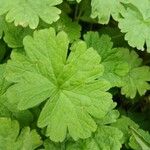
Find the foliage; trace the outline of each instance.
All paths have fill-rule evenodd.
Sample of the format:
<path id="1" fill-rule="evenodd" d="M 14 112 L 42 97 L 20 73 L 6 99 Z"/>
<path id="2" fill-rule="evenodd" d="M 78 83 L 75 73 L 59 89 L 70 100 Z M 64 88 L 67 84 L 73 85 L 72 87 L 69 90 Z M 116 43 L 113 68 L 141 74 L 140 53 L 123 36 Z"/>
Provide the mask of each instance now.
<path id="1" fill-rule="evenodd" d="M 150 86 L 150 40 L 149 36 L 150 30 L 150 0 L 133 0 L 35 0 L 0 0 L 0 150 L 85 150 L 124 150 L 128 149 L 139 150 L 150 150 L 150 98 L 149 94 Z"/>

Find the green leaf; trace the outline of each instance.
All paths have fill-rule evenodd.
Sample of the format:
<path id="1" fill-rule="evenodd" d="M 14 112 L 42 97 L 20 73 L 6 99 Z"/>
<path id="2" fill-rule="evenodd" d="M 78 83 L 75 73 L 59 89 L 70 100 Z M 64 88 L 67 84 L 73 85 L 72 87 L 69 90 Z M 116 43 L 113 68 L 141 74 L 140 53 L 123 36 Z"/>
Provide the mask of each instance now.
<path id="1" fill-rule="evenodd" d="M 3 36 L 3 34 L 5 27 L 5 22 L 4 17 L 0 16 L 0 40 Z"/>
<path id="2" fill-rule="evenodd" d="M 104 73 L 104 78 L 111 82 L 112 87 L 116 86 L 120 87 L 123 83 L 122 78 L 122 76 L 125 76 L 128 72 L 129 70 L 128 63 L 123 60 L 122 59 L 121 51 L 120 50 L 116 48 L 111 48 L 113 47 L 113 43 L 111 42 L 111 38 L 107 35 L 102 35 L 100 38 L 99 35 L 97 32 L 88 32 L 88 33 L 84 35 L 84 38 L 88 46 L 88 47 L 92 47 L 96 50 L 97 50 L 100 55 L 102 59 L 102 64 L 103 64 L 105 68 Z"/>
<path id="3" fill-rule="evenodd" d="M 72 42 L 75 40 L 79 39 L 81 35 L 80 36 L 81 26 L 76 22 L 71 20 L 71 18 L 70 18 L 64 13 L 62 13 L 59 20 L 55 23 L 51 25 L 56 29 L 57 33 L 58 32 L 62 30 L 66 32 L 71 43 Z"/>
<path id="4" fill-rule="evenodd" d="M 55 143 L 47 139 L 44 141 L 44 146 L 45 150 L 63 150 L 61 148 L 61 144 L 57 143 Z"/>
<path id="5" fill-rule="evenodd" d="M 113 46 L 116 47 L 128 47 L 128 45 L 126 41 L 124 39 L 124 34 L 122 33 L 121 32 L 119 28 L 117 27 L 112 27 L 106 26 L 108 27 L 102 27 L 99 31 L 99 35 L 106 34 L 110 36 L 113 43 Z"/>
<path id="6" fill-rule="evenodd" d="M 6 65 L 0 65 L 0 117 L 7 117 L 14 118 L 18 120 L 19 120 L 20 124 L 23 126 L 28 125 L 33 121 L 33 117 L 30 111 L 29 110 L 23 111 L 18 111 L 15 103 L 12 104 L 11 101 L 8 101 L 6 95 L 6 93 L 5 93 L 8 88 L 11 84 L 5 80 L 5 76 L 6 76 L 5 72 L 6 68 Z"/>
<path id="7" fill-rule="evenodd" d="M 107 113 L 109 114 L 105 114 L 107 115 L 101 119 L 97 120 L 97 123 L 101 125 L 111 124 L 112 123 L 116 122 L 118 117 L 119 117 L 119 111 L 117 110 L 111 110 L 111 111 Z"/>
<path id="8" fill-rule="evenodd" d="M 38 31 L 35 31 L 33 37 L 27 36 L 24 40 L 25 54 L 19 52 L 13 51 L 11 58 L 7 65 L 7 80 L 15 83 L 8 89 L 7 94 L 8 99 L 18 104 L 18 109 L 23 110 L 36 106 L 45 101 L 46 102 L 40 114 L 38 121 L 38 126 L 42 128 L 47 127 L 46 134 L 48 136 L 54 141 L 62 141 L 66 138 L 67 131 L 74 140 L 81 138 L 86 138 L 91 136 L 91 133 L 96 131 L 97 126 L 93 118 L 103 118 L 112 107 L 113 103 L 110 93 L 105 92 L 110 88 L 110 84 L 103 79 L 97 81 L 97 78 L 103 74 L 103 67 L 100 63 L 100 57 L 93 48 L 87 49 L 85 42 L 81 41 L 77 42 L 72 45 L 71 52 L 68 57 L 68 39 L 66 33 L 60 31 L 56 36 L 55 30 L 51 28 Z"/>
<path id="9" fill-rule="evenodd" d="M 90 17 L 91 13 L 91 0 L 82 0 L 80 4 L 78 6 L 79 12 L 76 17 L 76 20 L 80 20 L 84 22 L 88 22 L 86 23 L 92 24 L 97 23 L 97 20 Z M 85 30 L 86 29 L 86 25 L 85 27 L 84 25 L 85 28 L 82 29 Z"/>
<path id="10" fill-rule="evenodd" d="M 111 150 L 109 149 L 114 150 L 120 150 L 122 143 L 121 145 L 122 132 L 116 128 L 115 127 L 107 126 L 99 126 L 97 131 L 93 138 L 90 138 L 81 142 L 73 143 L 69 143 L 67 146 L 66 150 Z"/>
<path id="11" fill-rule="evenodd" d="M 121 118 L 120 118 L 114 123 L 111 125 L 117 128 L 123 132 L 123 138 L 122 139 L 123 143 L 128 143 L 128 141 L 131 135 L 131 132 L 129 128 L 130 127 L 132 126 L 133 127 L 136 129 L 140 128 L 139 127 L 138 124 L 137 124 L 129 118 L 125 116 L 122 115 Z"/>
<path id="12" fill-rule="evenodd" d="M 140 0 L 126 0 L 128 1 L 124 1 L 124 2 L 126 9 L 125 11 L 121 12 L 122 18 L 119 19 L 119 27 L 121 30 L 121 32 L 126 33 L 125 38 L 126 41 L 128 41 L 129 45 L 133 47 L 135 47 L 140 50 L 144 50 L 144 45 L 145 43 L 147 47 L 147 51 L 150 52 L 150 36 L 149 38 L 150 30 L 150 18 L 149 20 L 150 8 L 149 10 L 150 1 L 148 0 L 143 0 L 142 6 Z"/>
<path id="13" fill-rule="evenodd" d="M 0 118 L 0 149 L 10 150 L 10 148 L 13 148 L 13 150 L 23 149 L 32 150 L 36 149 L 38 147 L 42 144 L 42 142 L 39 135 L 37 134 L 36 130 L 30 130 L 29 126 L 24 128 L 20 131 L 18 122 L 14 120 L 12 120 L 8 118 Z"/>
<path id="14" fill-rule="evenodd" d="M 6 117 L 10 116 L 10 112 L 5 105 L 6 101 L 6 99 L 4 95 L 5 92 L 9 85 L 4 78 L 5 76 L 4 77 L 5 69 L 5 65 L 0 65 L 0 116 L 8 116 Z"/>
<path id="15" fill-rule="evenodd" d="M 139 58 L 138 54 L 134 51 L 129 52 L 128 50 L 122 49 L 123 53 L 123 59 L 128 62 L 129 67 L 130 69 L 127 75 L 124 77 L 123 78 L 124 83 L 121 90 L 121 93 L 126 95 L 128 97 L 133 98 L 135 97 L 137 92 L 142 96 L 143 95 L 147 92 L 146 91 L 150 89 L 150 86 L 148 82 L 146 81 L 150 81 L 150 68 L 147 66 L 143 66 L 142 64 L 142 60 L 143 59 Z"/>
<path id="16" fill-rule="evenodd" d="M 30 0 L 26 1 L 18 0 L 11 1 L 13 0 L 1 0 L 0 3 L 0 15 L 2 15 L 6 14 L 6 21 L 9 22 L 14 22 L 15 26 L 21 25 L 21 26 L 25 27 L 29 25 L 30 28 L 33 29 L 37 28 L 37 27 L 39 23 L 39 18 L 43 20 L 45 22 L 49 24 L 50 24 L 58 20 L 59 18 L 59 14 L 62 12 L 57 8 L 55 6 L 62 3 L 62 0 L 35 0 L 37 1 Z"/>
<path id="17" fill-rule="evenodd" d="M 131 128 L 132 136 L 131 135 L 129 145 L 132 149 L 139 150 L 149 150 L 150 148 L 150 134 L 149 134 L 147 130 L 147 132 L 143 130 L 139 129 L 140 130 L 137 130 L 131 127 L 130 130 Z"/>
<path id="18" fill-rule="evenodd" d="M 7 89 L 10 85 L 10 83 L 5 80 L 5 79 L 6 73 L 5 75 L 6 68 L 5 70 L 6 66 L 5 64 L 2 65 L 1 63 L 0 68 L 0 98 L 4 95 Z"/>
<path id="19" fill-rule="evenodd" d="M 84 37 L 85 40 L 88 46 L 88 47 L 92 47 L 96 50 L 97 50 L 100 55 L 102 58 L 102 64 L 104 65 L 105 69 L 103 77 L 104 78 L 110 82 L 112 87 L 121 87 L 121 93 L 127 97 L 133 98 L 135 97 L 137 92 L 141 95 L 144 95 L 146 91 L 150 89 L 150 84 L 149 86 L 148 81 L 150 81 L 150 68 L 147 66 L 142 66 L 142 59 L 140 59 L 138 55 L 135 51 L 131 51 L 131 53 L 128 49 L 122 48 L 113 48 L 113 43 L 111 42 L 111 38 L 107 35 L 102 35 L 100 38 L 98 33 L 96 32 L 88 32 Z"/>
<path id="20" fill-rule="evenodd" d="M 102 24 L 108 24 L 109 20 L 110 20 L 110 16 L 111 16 L 116 20 L 118 20 L 119 16 L 119 12 L 123 9 L 123 5 L 122 7 L 121 2 L 123 0 L 92 0 L 91 3 L 92 10 L 91 17 L 94 18 L 98 18 L 98 22 Z"/>
<path id="21" fill-rule="evenodd" d="M 9 47 L 14 48 L 18 48 L 23 47 L 23 38 L 27 35 L 31 35 L 33 31 L 34 30 L 28 29 L 30 28 L 16 27 L 12 24 L 6 22 L 4 17 L 2 16 L 0 16 L 0 25 L 1 29 L 0 33 L 1 31 L 4 35 L 3 36 L 4 41 L 6 42 Z"/>

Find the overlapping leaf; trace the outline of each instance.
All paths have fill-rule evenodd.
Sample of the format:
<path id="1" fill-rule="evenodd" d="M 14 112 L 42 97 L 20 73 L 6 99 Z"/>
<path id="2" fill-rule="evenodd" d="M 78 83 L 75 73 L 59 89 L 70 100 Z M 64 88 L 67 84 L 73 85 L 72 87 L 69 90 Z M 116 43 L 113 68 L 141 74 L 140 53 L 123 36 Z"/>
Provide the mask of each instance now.
<path id="1" fill-rule="evenodd" d="M 66 138 L 67 131 L 74 140 L 90 137 L 92 132 L 96 131 L 97 126 L 93 118 L 103 118 L 112 107 L 113 103 L 110 94 L 106 92 L 110 86 L 108 82 L 103 79 L 98 81 L 97 78 L 103 74 L 103 67 L 100 63 L 100 57 L 95 50 L 87 48 L 85 43 L 81 41 L 74 44 L 71 49 L 71 53 L 67 57 L 68 49 L 68 40 L 67 35 L 63 32 L 61 32 L 56 35 L 54 29 L 51 28 L 34 32 L 33 37 L 27 36 L 24 40 L 25 54 L 14 51 L 7 65 L 7 79 L 15 83 L 13 86 L 8 89 L 7 93 L 8 99 L 11 99 L 11 102 L 18 103 L 18 109 L 23 110 L 39 105 L 41 102 L 46 101 L 45 105 L 41 112 L 38 122 L 39 127 L 47 127 L 46 135 L 50 137 L 54 141 L 62 141 Z"/>
<path id="2" fill-rule="evenodd" d="M 5 71 L 6 65 L 0 65 L 0 117 L 7 117 L 14 118 L 18 120 L 19 120 L 19 121 L 22 126 L 29 125 L 33 120 L 33 116 L 29 110 L 22 111 L 18 111 L 17 108 L 16 103 L 13 103 L 13 104 L 7 100 L 6 93 L 6 91 L 11 84 L 5 80 L 5 74 L 6 76 Z"/>
<path id="3" fill-rule="evenodd" d="M 40 137 L 35 130 L 30 130 L 30 128 L 28 127 L 23 128 L 20 132 L 20 130 L 18 122 L 14 120 L 12 120 L 8 118 L 0 118 L 0 149 L 3 150 L 11 150 L 9 149 L 17 150 L 21 149 L 28 150 L 33 150 L 40 146 L 42 143 Z"/>
<path id="4" fill-rule="evenodd" d="M 112 86 L 116 86 L 120 87 L 123 83 L 122 82 L 122 76 L 125 76 L 128 72 L 129 70 L 128 65 L 123 59 L 122 61 L 122 56 L 119 50 L 120 49 L 115 48 L 111 48 L 113 47 L 113 43 L 111 42 L 111 38 L 107 35 L 103 35 L 100 37 L 99 38 L 99 34 L 95 32 L 88 32 L 84 37 L 85 40 L 88 45 L 88 47 L 92 47 L 96 50 L 97 50 L 100 55 L 102 58 L 102 62 L 105 68 L 104 77 L 111 82 Z"/>
<path id="5" fill-rule="evenodd" d="M 123 88 L 121 90 L 122 94 L 127 95 L 125 96 L 133 98 L 135 97 L 137 92 L 141 95 L 145 94 L 145 93 L 149 88 L 150 90 L 150 86 L 147 81 L 150 81 L 150 68 L 147 66 L 142 66 L 142 61 L 139 57 L 137 53 L 135 51 L 131 51 L 131 53 L 128 49 L 122 48 L 111 48 L 113 47 L 113 43 L 111 41 L 110 37 L 106 35 L 102 35 L 100 38 L 98 33 L 90 32 L 84 36 L 84 38 L 88 45 L 88 47 L 92 47 L 97 50 L 100 55 L 102 58 L 102 63 L 105 67 L 105 71 L 103 77 L 111 82 L 113 88 L 115 86 Z"/>
<path id="6" fill-rule="evenodd" d="M 99 126 L 97 131 L 95 135 L 91 138 L 88 139 L 84 141 L 82 141 L 75 143 L 69 143 L 67 146 L 66 150 L 120 150 L 122 143 L 121 145 L 121 141 L 122 135 L 123 135 L 121 131 L 114 127 L 108 126 Z"/>
<path id="7" fill-rule="evenodd" d="M 134 127 L 132 128 L 138 129 L 139 128 L 138 124 L 137 124 L 129 118 L 125 116 L 121 116 L 116 122 L 111 125 L 117 128 L 123 132 L 123 138 L 122 139 L 123 143 L 128 143 L 129 139 L 131 135 L 131 131 L 130 131 L 129 127 Z"/>
<path id="8" fill-rule="evenodd" d="M 23 47 L 23 39 L 26 35 L 30 35 L 34 32 L 31 29 L 27 28 L 20 27 L 16 27 L 12 24 L 6 22 L 4 17 L 2 16 L 0 16 L 0 37 L 1 39 L 3 35 L 4 40 L 8 45 L 8 46 L 12 48 L 16 48 Z"/>
<path id="9" fill-rule="evenodd" d="M 149 7 L 150 5 L 150 1 L 148 0 L 143 0 L 141 5 L 141 1 L 139 0 L 126 0 L 128 1 L 124 1 L 125 6 L 126 10 L 121 13 L 122 17 L 122 18 L 119 19 L 119 27 L 123 33 L 126 33 L 125 38 L 128 42 L 130 46 L 135 47 L 138 49 L 143 50 L 144 50 L 144 45 L 145 43 L 147 47 L 147 51 L 150 52 L 150 36 L 149 38 L 150 30 L 150 11 Z"/>
<path id="10" fill-rule="evenodd" d="M 70 41 L 73 42 L 75 40 L 79 39 L 80 37 L 81 26 L 76 22 L 71 20 L 71 18 L 70 18 L 64 13 L 62 13 L 59 20 L 55 23 L 51 25 L 57 30 L 55 31 L 62 31 L 62 30 L 66 32 Z"/>
<path id="11" fill-rule="evenodd" d="M 62 3 L 62 0 L 35 0 L 37 1 L 31 0 L 27 0 L 29 1 L 23 0 L 1 0 L 0 3 L 0 15 L 2 15 L 6 14 L 6 21 L 9 22 L 15 22 L 13 23 L 17 26 L 20 25 L 24 27 L 28 26 L 28 24 L 30 28 L 34 29 L 38 26 L 39 22 L 39 18 L 40 18 L 47 23 L 50 24 L 53 22 L 57 21 L 59 18 L 59 14 L 62 12 L 57 8 L 55 6 Z"/>
<path id="12" fill-rule="evenodd" d="M 116 122 L 111 125 L 117 128 L 122 131 L 123 135 L 123 139 L 122 137 L 123 142 L 126 146 L 127 148 L 131 147 L 132 149 L 139 150 L 149 150 L 150 146 L 150 142 L 149 144 L 150 138 L 150 133 L 149 135 L 148 131 L 145 131 L 139 128 L 139 125 L 137 124 L 128 117 L 124 116 L 120 116 L 122 117 L 118 119 L 117 122 Z"/>
<path id="13" fill-rule="evenodd" d="M 137 130 L 132 127 L 131 126 L 132 137 L 131 135 L 129 144 L 132 149 L 137 150 L 137 149 L 140 150 L 149 150 L 150 148 L 150 135 L 148 131 L 146 131 L 139 129 Z"/>
<path id="14" fill-rule="evenodd" d="M 97 132 L 96 131 L 95 135 L 88 139 L 84 140 L 76 141 L 78 142 L 69 141 L 65 143 L 60 144 L 54 143 L 49 140 L 46 140 L 44 144 L 45 148 L 45 150 L 53 149 L 54 150 L 88 150 L 120 150 L 122 143 L 121 144 L 121 139 L 123 135 L 121 131 L 114 127 L 108 126 L 99 126 Z"/>
<path id="15" fill-rule="evenodd" d="M 10 112 L 5 105 L 6 101 L 5 94 L 3 93 L 5 93 L 7 88 L 8 88 L 9 85 L 8 82 L 7 83 L 5 79 L 4 79 L 5 65 L 0 65 L 0 116 L 10 116 Z"/>
<path id="16" fill-rule="evenodd" d="M 122 7 L 121 2 L 122 1 L 124 0 L 93 0 L 91 2 L 92 12 L 91 17 L 94 18 L 98 18 L 98 22 L 102 24 L 106 24 L 109 22 L 111 15 L 114 19 L 118 20 L 120 11 L 123 9 L 123 5 Z"/>
<path id="17" fill-rule="evenodd" d="M 133 98 L 135 97 L 137 92 L 140 94 L 138 95 L 143 95 L 147 92 L 146 91 L 150 89 L 150 86 L 148 82 L 146 81 L 150 81 L 150 68 L 147 66 L 142 66 L 142 61 L 139 57 L 137 53 L 134 51 L 128 52 L 130 51 L 122 49 L 123 53 L 123 58 L 127 63 L 128 61 L 129 66 L 129 70 L 128 74 L 124 77 L 123 78 L 124 83 L 122 87 L 122 94 L 124 94 L 129 97 Z"/>

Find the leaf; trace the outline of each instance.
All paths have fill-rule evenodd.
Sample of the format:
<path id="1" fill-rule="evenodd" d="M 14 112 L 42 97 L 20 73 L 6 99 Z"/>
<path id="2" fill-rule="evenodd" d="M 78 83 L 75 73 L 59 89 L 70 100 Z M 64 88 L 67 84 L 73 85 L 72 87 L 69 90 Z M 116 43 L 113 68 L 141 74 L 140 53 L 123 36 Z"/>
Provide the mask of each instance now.
<path id="1" fill-rule="evenodd" d="M 8 88 L 10 87 L 11 83 L 7 82 L 5 79 L 5 77 L 6 65 L 0 65 L 0 117 L 7 117 L 14 118 L 18 120 L 19 120 L 20 124 L 23 126 L 28 125 L 33 121 L 33 117 L 30 111 L 29 110 L 23 111 L 18 111 L 16 107 L 16 104 L 9 102 L 6 97 L 6 93 L 5 93 Z"/>
<path id="2" fill-rule="evenodd" d="M 91 15 L 91 0 L 82 0 L 80 4 L 78 6 L 79 12 L 76 17 L 77 20 L 82 20 L 80 21 L 86 22 L 90 24 L 98 23 L 97 22 L 97 20 L 90 17 Z M 87 29 L 86 28 L 86 26 L 84 26 L 83 30 Z"/>
<path id="3" fill-rule="evenodd" d="M 3 64 L 4 65 L 0 64 L 0 95 L 1 97 L 4 93 L 5 95 L 5 93 L 7 89 L 10 85 L 10 83 L 9 83 L 5 80 L 5 76 L 6 76 L 5 72 L 6 68 L 5 70 L 6 66 L 7 65 Z"/>
<path id="4" fill-rule="evenodd" d="M 126 95 L 127 97 L 134 98 L 136 96 L 137 90 L 140 96 L 144 95 L 146 92 L 146 91 L 150 89 L 150 86 L 148 82 L 146 81 L 150 81 L 150 68 L 147 66 L 142 66 L 142 62 L 141 58 L 139 58 L 138 54 L 134 51 L 129 52 L 128 50 L 124 50 L 123 52 L 124 60 L 128 61 L 129 66 L 130 70 L 127 76 L 123 77 L 124 84 L 121 90 L 121 93 Z"/>
<path id="5" fill-rule="evenodd" d="M 104 27 L 99 30 L 99 35 L 106 34 L 110 36 L 111 38 L 112 43 L 113 41 L 113 46 L 116 47 L 128 47 L 128 45 L 126 41 L 124 39 L 124 34 L 122 33 L 121 32 L 119 28 L 117 27 L 112 27 L 106 26 L 108 27 Z"/>
<path id="6" fill-rule="evenodd" d="M 92 0 L 91 3 L 92 10 L 91 17 L 94 18 L 98 18 L 98 22 L 102 24 L 108 24 L 109 20 L 110 20 L 110 16 L 111 16 L 116 20 L 118 20 L 119 16 L 119 12 L 123 9 L 123 5 L 122 7 L 121 2 L 123 0 L 104 0 L 106 1 L 102 0 Z"/>
<path id="7" fill-rule="evenodd" d="M 119 19 L 119 27 L 121 30 L 121 32 L 126 33 L 125 36 L 125 40 L 128 41 L 129 45 L 133 47 L 135 47 L 140 50 L 144 50 L 144 45 L 145 43 L 147 47 L 147 51 L 150 52 L 150 36 L 149 38 L 150 30 L 150 18 L 149 20 L 150 8 L 149 10 L 150 1 L 148 0 L 144 0 L 141 6 L 141 0 L 126 0 L 128 1 L 124 1 L 125 7 L 126 5 L 126 10 L 122 12 L 121 11 L 122 18 Z"/>
<path id="8" fill-rule="evenodd" d="M 6 98 L 5 100 L 4 94 L 9 85 L 4 78 L 5 69 L 5 65 L 0 65 L 0 116 L 10 116 L 10 111 L 6 108 L 5 104 L 6 102 Z"/>
<path id="9" fill-rule="evenodd" d="M 33 31 L 34 30 L 28 29 L 30 28 L 16 27 L 12 24 L 6 22 L 4 17 L 2 16 L 0 16 L 0 23 L 1 31 L 3 34 L 3 38 L 5 42 L 6 42 L 9 47 L 14 48 L 18 48 L 23 47 L 23 42 L 22 42 L 24 37 L 27 35 L 31 35 Z"/>
<path id="10" fill-rule="evenodd" d="M 130 130 L 131 128 L 132 136 L 131 135 L 130 140 L 129 144 L 132 149 L 139 150 L 149 150 L 150 148 L 150 134 L 149 134 L 147 130 L 147 132 L 143 130 L 139 129 L 137 130 L 131 127 Z"/>
<path id="11" fill-rule="evenodd" d="M 0 17 L 0 40 L 3 36 L 3 34 L 5 27 L 5 22 L 3 17 L 1 15 Z"/>
<path id="12" fill-rule="evenodd" d="M 109 111 L 107 115 L 106 113 L 106 116 L 101 119 L 100 119 L 96 122 L 101 125 L 105 125 L 110 124 L 116 122 L 116 121 L 119 116 L 119 114 L 118 110 L 111 110 L 110 113 Z"/>
<path id="13" fill-rule="evenodd" d="M 43 102 L 46 102 L 40 114 L 38 121 L 38 126 L 42 128 L 47 127 L 46 135 L 50 137 L 50 139 L 57 142 L 65 139 L 67 132 L 75 140 L 82 138 L 86 138 L 91 136 L 91 133 L 96 131 L 97 126 L 93 118 L 101 118 L 107 114 L 113 104 L 110 94 L 106 92 L 110 86 L 108 82 L 103 79 L 98 81 L 96 78 L 103 74 L 103 67 L 100 63 L 100 57 L 93 48 L 87 49 L 85 42 L 81 41 L 74 43 L 71 49 L 71 53 L 67 57 L 68 49 L 68 44 L 69 44 L 67 36 L 64 32 L 59 32 L 56 36 L 55 30 L 51 28 L 38 31 L 35 31 L 33 37 L 27 36 L 24 40 L 25 54 L 13 51 L 11 60 L 7 63 L 7 80 L 14 82 L 14 84 L 8 89 L 7 94 L 8 99 L 18 104 L 18 109 L 23 110 L 39 105 Z"/>
<path id="14" fill-rule="evenodd" d="M 150 68 L 147 66 L 142 66 L 142 59 L 139 58 L 138 54 L 134 51 L 132 49 L 131 53 L 128 49 L 122 48 L 111 48 L 113 47 L 113 43 L 111 42 L 111 38 L 107 35 L 102 35 L 100 38 L 98 33 L 96 32 L 88 32 L 84 37 L 85 40 L 88 45 L 88 47 L 92 47 L 96 50 L 97 50 L 100 55 L 102 58 L 102 64 L 104 65 L 105 69 L 103 77 L 104 78 L 110 82 L 112 87 L 121 87 L 121 93 L 127 97 L 133 98 L 135 97 L 137 92 L 141 95 L 144 95 L 146 91 L 150 89 L 150 84 L 149 86 L 148 81 L 150 81 Z"/>
<path id="15" fill-rule="evenodd" d="M 74 2 L 75 1 L 79 3 L 82 1 L 80 0 L 66 0 L 69 2 Z"/>
<path id="16" fill-rule="evenodd" d="M 131 135 L 131 132 L 129 128 L 130 127 L 132 126 L 133 127 L 136 129 L 140 128 L 139 127 L 138 124 L 137 124 L 128 117 L 122 115 L 116 122 L 112 124 L 112 126 L 117 128 L 122 131 L 123 135 L 122 141 L 124 142 L 122 143 L 127 143 Z"/>
<path id="17" fill-rule="evenodd" d="M 103 64 L 105 68 L 104 75 L 103 75 L 105 79 L 106 79 L 111 82 L 112 87 L 116 86 L 120 87 L 123 83 L 122 82 L 122 76 L 124 76 L 128 73 L 129 69 L 128 67 L 128 63 L 122 60 L 122 56 L 117 48 L 111 48 L 113 47 L 113 43 L 111 42 L 111 38 L 107 35 L 102 35 L 100 38 L 99 35 L 97 32 L 88 32 L 88 33 L 84 35 L 84 38 L 88 46 L 88 47 L 92 47 L 96 50 L 97 50 L 100 55 L 102 59 L 102 64 Z"/>
<path id="18" fill-rule="evenodd" d="M 45 150 L 61 150 L 62 149 L 60 144 L 59 143 L 55 143 L 47 139 L 44 141 L 44 146 Z"/>
<path id="19" fill-rule="evenodd" d="M 62 30 L 66 32 L 71 43 L 72 42 L 75 40 L 79 39 L 81 35 L 80 36 L 81 26 L 76 22 L 71 20 L 71 18 L 70 18 L 64 13 L 62 13 L 59 20 L 55 23 L 52 24 L 52 25 L 58 33 L 60 31 Z"/>
<path id="20" fill-rule="evenodd" d="M 84 141 L 75 143 L 73 144 L 74 143 L 69 143 L 66 149 L 67 150 L 120 150 L 122 143 L 121 145 L 122 132 L 116 128 L 109 126 L 99 126 L 97 131 L 93 138 L 90 138 Z"/>
<path id="21" fill-rule="evenodd" d="M 42 143 L 40 137 L 35 130 L 30 130 L 30 128 L 28 127 L 24 128 L 20 131 L 18 122 L 14 120 L 12 120 L 8 118 L 0 118 L 0 149 L 10 150 L 10 147 L 14 149 L 12 150 L 24 149 L 33 150 L 40 146 Z"/>
<path id="22" fill-rule="evenodd" d="M 62 0 L 42 0 L 44 1 L 38 0 L 35 1 L 31 0 L 26 1 L 18 0 L 13 0 L 15 1 L 7 0 L 1 0 L 0 3 L 0 15 L 2 15 L 6 14 L 6 21 L 9 22 L 14 22 L 15 26 L 22 25 L 20 26 L 26 27 L 29 25 L 30 28 L 33 29 L 37 28 L 37 27 L 39 23 L 39 18 L 43 20 L 45 22 L 49 24 L 50 24 L 58 20 L 59 18 L 59 14 L 62 12 L 57 8 L 55 6 L 62 3 Z"/>
<path id="23" fill-rule="evenodd" d="M 149 118 L 150 112 L 148 111 L 139 112 L 135 112 L 131 111 L 130 113 L 129 109 L 126 113 L 128 113 L 125 115 L 129 117 L 136 122 L 143 130 L 149 130 L 150 128 L 150 122 Z M 146 108 L 148 106 L 149 107 L 146 103 L 145 106 L 146 104 Z"/>

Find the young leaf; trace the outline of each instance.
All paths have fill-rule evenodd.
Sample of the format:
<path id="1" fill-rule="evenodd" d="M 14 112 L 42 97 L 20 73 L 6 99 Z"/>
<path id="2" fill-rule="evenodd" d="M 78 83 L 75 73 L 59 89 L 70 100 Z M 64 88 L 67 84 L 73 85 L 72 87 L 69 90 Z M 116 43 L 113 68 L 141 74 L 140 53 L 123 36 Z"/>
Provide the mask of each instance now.
<path id="1" fill-rule="evenodd" d="M 96 131 L 97 126 L 93 118 L 101 118 L 105 116 L 113 104 L 110 94 L 106 92 L 110 86 L 108 82 L 103 79 L 98 81 L 97 78 L 103 74 L 103 67 L 100 63 L 100 57 L 93 48 L 87 49 L 85 42 L 79 41 L 72 46 L 71 53 L 67 57 L 69 41 L 65 32 L 61 32 L 56 35 L 54 28 L 37 31 L 35 31 L 33 37 L 28 36 L 24 39 L 25 55 L 18 52 L 19 53 L 12 54 L 12 58 L 7 65 L 7 79 L 15 83 L 7 90 L 7 97 L 16 103 L 18 103 L 18 109 L 23 110 L 39 105 L 42 102 L 46 101 L 46 102 L 38 120 L 38 126 L 42 128 L 47 126 L 46 135 L 50 137 L 53 141 L 63 141 L 65 138 L 68 130 L 69 134 L 74 140 L 90 137 L 92 132 Z"/>
<path id="2" fill-rule="evenodd" d="M 33 150 L 40 146 L 42 143 L 40 137 L 35 130 L 30 130 L 29 126 L 24 128 L 20 131 L 18 122 L 14 120 L 12 120 L 8 118 L 0 118 L 0 149 L 4 150 L 9 150 L 10 148 L 10 147 L 14 150 L 22 149 Z"/>
<path id="3" fill-rule="evenodd" d="M 29 25 L 30 29 L 34 29 L 38 26 L 39 22 L 39 18 L 43 20 L 45 22 L 49 24 L 50 24 L 58 20 L 59 18 L 59 14 L 62 12 L 57 8 L 55 6 L 62 3 L 62 0 L 35 0 L 37 1 L 30 0 L 26 1 L 20 0 L 13 0 L 15 1 L 9 0 L 1 0 L 0 3 L 0 15 L 2 15 L 6 14 L 6 21 L 9 22 L 14 22 L 15 26 L 21 25 L 21 26 L 25 27 Z"/>

